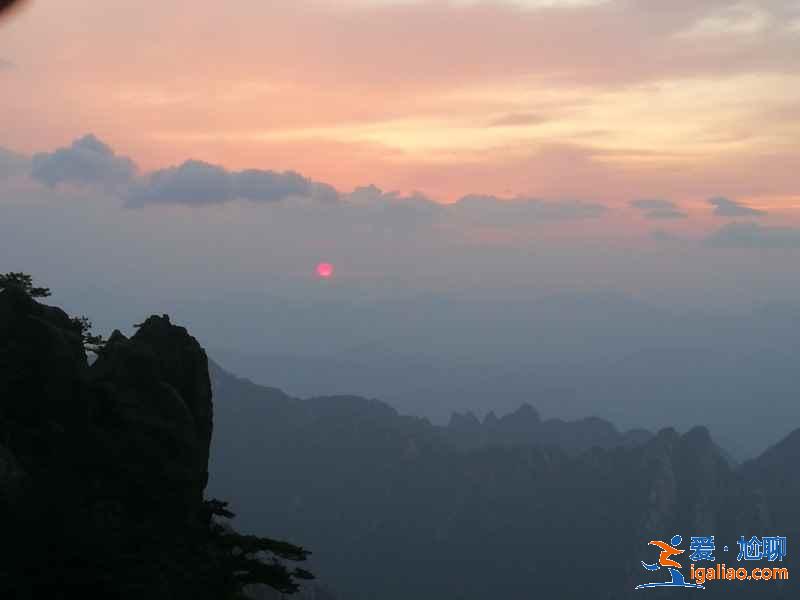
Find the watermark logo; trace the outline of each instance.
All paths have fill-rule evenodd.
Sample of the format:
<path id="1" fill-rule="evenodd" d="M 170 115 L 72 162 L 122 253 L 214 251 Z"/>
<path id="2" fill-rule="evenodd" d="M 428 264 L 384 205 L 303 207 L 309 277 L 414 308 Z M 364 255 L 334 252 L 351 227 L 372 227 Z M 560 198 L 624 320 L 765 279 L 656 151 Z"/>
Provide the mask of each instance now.
<path id="1" fill-rule="evenodd" d="M 648 571 L 653 572 L 665 570 L 669 576 L 669 581 L 650 582 L 638 585 L 635 589 L 672 587 L 704 589 L 708 581 L 757 581 L 788 580 L 789 576 L 788 569 L 776 567 L 757 567 L 750 569 L 741 566 L 737 568 L 731 567 L 724 563 L 718 563 L 716 558 L 717 548 L 714 536 L 694 536 L 690 538 L 689 552 L 690 570 L 687 580 L 681 570 L 683 565 L 673 559 L 686 551 L 679 548 L 683 540 L 681 535 L 674 535 L 668 543 L 658 540 L 652 540 L 647 544 L 659 549 L 658 561 L 652 564 L 642 561 L 642 566 Z M 780 536 L 750 537 L 740 536 L 736 561 L 755 561 L 782 562 L 787 554 L 787 538 Z M 729 547 L 724 545 L 722 552 L 727 553 Z M 716 563 L 710 566 L 698 563 Z"/>
<path id="2" fill-rule="evenodd" d="M 661 549 L 659 556 L 658 562 L 651 564 L 646 563 L 642 561 L 643 567 L 649 571 L 660 571 L 663 567 L 667 570 L 670 576 L 670 581 L 664 582 L 648 583 L 639 585 L 635 589 L 670 587 L 693 588 L 699 588 L 703 589 L 703 585 L 697 584 L 687 583 L 684 578 L 680 570 L 682 568 L 681 564 L 670 558 L 684 553 L 686 551 L 676 548 L 682 543 L 682 536 L 676 535 L 671 538 L 669 545 L 668 543 L 658 540 L 651 540 L 648 544 Z"/>

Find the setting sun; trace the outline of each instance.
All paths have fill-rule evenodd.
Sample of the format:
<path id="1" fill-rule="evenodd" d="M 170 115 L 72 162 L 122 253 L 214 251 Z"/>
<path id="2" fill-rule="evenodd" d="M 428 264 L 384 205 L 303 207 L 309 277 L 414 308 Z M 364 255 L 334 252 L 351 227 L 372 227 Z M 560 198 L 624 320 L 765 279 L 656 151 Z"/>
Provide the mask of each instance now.
<path id="1" fill-rule="evenodd" d="M 331 278 L 334 272 L 334 268 L 332 264 L 326 262 L 322 262 L 317 265 L 316 270 L 317 275 L 321 278 L 326 279 Z"/>

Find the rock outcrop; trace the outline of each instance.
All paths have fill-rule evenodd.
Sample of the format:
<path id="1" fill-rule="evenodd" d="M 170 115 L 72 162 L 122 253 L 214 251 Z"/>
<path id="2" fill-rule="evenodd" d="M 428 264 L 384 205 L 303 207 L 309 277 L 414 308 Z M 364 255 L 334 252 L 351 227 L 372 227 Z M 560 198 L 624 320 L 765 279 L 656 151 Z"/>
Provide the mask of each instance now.
<path id="1" fill-rule="evenodd" d="M 4 539 L 0 551 L 0 597 L 8 598 L 46 597 L 50 599 L 87 597 L 168 599 L 191 598 L 195 600 L 231 598 L 243 584 L 268 580 L 287 592 L 293 588 L 293 576 L 280 564 L 263 564 L 251 555 L 267 549 L 280 558 L 303 560 L 304 550 L 262 538 L 241 536 L 216 522 L 214 515 L 229 515 L 221 502 L 204 500 L 212 429 L 212 398 L 206 353 L 184 328 L 173 325 L 167 316 L 148 318 L 130 339 L 115 331 L 90 367 L 79 330 L 63 311 L 37 303 L 22 290 L 10 288 L 0 291 L 0 527 Z"/>
<path id="2" fill-rule="evenodd" d="M 113 407 L 121 429 L 135 436 L 135 440 L 126 440 L 116 448 L 121 464 L 132 464 L 159 480 L 160 489 L 167 491 L 169 498 L 188 507 L 201 500 L 208 477 L 207 469 L 212 428 L 212 400 L 206 354 L 195 339 L 183 328 L 171 324 L 168 316 L 152 316 L 139 326 L 137 333 L 130 339 L 115 331 L 97 360 L 89 370 L 88 379 L 92 389 L 92 399 L 94 407 Z M 148 455 L 124 456 L 126 450 L 149 448 Z"/>

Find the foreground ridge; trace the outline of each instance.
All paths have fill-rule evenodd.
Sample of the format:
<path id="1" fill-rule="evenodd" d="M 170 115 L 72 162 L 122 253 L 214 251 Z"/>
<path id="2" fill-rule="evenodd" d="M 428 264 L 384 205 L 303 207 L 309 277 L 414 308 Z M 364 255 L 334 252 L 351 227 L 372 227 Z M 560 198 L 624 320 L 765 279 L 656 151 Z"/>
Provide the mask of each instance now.
<path id="1" fill-rule="evenodd" d="M 296 592 L 299 580 L 312 577 L 306 570 L 289 568 L 283 561 L 304 561 L 309 552 L 289 543 L 236 533 L 223 521 L 233 516 L 224 502 L 204 499 L 212 429 L 212 396 L 205 350 L 185 329 L 172 324 L 168 316 L 150 316 L 130 339 L 115 330 L 90 367 L 80 333 L 64 311 L 38 303 L 24 290 L 10 286 L 0 291 L 0 517 L 4 539 L 0 559 L 0 596 L 9 597 L 87 598 L 98 593 L 110 598 L 199 599 L 237 598 L 246 584 L 266 584 L 283 593 Z"/>

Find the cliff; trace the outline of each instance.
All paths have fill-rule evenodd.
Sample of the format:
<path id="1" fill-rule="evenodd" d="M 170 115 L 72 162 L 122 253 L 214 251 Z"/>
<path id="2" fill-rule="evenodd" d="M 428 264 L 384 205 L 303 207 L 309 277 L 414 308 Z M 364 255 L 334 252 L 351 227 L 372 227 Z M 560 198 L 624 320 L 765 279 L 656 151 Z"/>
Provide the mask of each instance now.
<path id="1" fill-rule="evenodd" d="M 302 571 L 291 572 L 280 562 L 257 561 L 258 552 L 272 552 L 272 559 L 304 560 L 306 553 L 302 549 L 274 540 L 239 535 L 218 523 L 217 517 L 231 516 L 220 502 L 204 500 L 212 429 L 212 399 L 206 354 L 198 342 L 166 316 L 148 318 L 130 339 L 115 331 L 90 367 L 78 329 L 64 311 L 37 303 L 22 290 L 8 288 L 0 292 L 0 521 L 4 538 L 0 560 L 0 591 L 3 597 L 86 597 L 174 599 L 235 598 L 244 583 L 265 582 L 282 591 L 294 590 L 294 577 L 307 575 Z"/>

